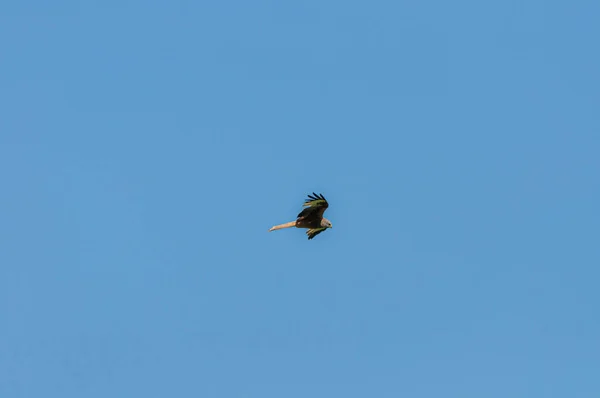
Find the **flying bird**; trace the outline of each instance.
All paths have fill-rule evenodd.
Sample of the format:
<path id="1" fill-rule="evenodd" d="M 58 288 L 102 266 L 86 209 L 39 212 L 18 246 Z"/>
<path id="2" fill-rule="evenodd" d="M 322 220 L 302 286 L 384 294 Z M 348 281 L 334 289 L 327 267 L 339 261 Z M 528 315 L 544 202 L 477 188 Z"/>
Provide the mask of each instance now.
<path id="1" fill-rule="evenodd" d="M 269 231 L 272 231 L 291 227 L 302 228 L 308 228 L 307 235 L 309 240 L 314 238 L 314 237 L 328 228 L 332 228 L 331 222 L 327 219 L 323 217 L 324 212 L 328 207 L 328 201 L 320 194 L 318 195 L 314 193 L 308 197 L 303 205 L 304 209 L 299 213 L 295 221 L 273 226 Z"/>

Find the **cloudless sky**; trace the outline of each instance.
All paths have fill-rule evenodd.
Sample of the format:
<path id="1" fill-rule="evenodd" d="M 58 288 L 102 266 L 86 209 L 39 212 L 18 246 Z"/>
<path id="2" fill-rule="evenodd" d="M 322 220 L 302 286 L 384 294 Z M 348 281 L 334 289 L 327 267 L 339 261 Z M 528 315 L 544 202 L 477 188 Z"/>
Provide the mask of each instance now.
<path id="1" fill-rule="evenodd" d="M 3 2 L 0 10 L 0 398 L 165 397 L 251 397 L 572 398 L 600 396 L 600 73 L 600 2 L 591 0 L 425 1 L 70 1 Z M 309 242 L 301 229 L 267 232 L 272 225 L 294 220 L 306 195 L 314 191 L 327 197 L 332 228 Z"/>

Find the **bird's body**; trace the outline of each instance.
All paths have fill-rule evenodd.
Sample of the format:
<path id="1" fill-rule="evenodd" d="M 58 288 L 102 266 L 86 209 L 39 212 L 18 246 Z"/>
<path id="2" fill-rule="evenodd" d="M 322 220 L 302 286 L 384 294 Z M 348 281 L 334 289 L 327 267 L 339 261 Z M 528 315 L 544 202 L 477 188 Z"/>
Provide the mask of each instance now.
<path id="1" fill-rule="evenodd" d="M 309 240 L 318 234 L 324 231 L 328 228 L 332 228 L 331 222 L 327 219 L 323 217 L 323 212 L 328 208 L 328 203 L 323 196 L 313 193 L 313 195 L 308 195 L 309 199 L 302 205 L 305 207 L 298 215 L 296 220 L 286 223 L 274 226 L 268 231 L 271 231 L 294 227 L 308 229 L 307 234 Z"/>

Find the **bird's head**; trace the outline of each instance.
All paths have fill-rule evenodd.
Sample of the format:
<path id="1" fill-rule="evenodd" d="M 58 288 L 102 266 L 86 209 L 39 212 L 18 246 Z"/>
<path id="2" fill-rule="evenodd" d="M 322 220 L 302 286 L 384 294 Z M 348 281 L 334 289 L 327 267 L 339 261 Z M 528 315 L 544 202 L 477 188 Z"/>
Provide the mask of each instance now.
<path id="1" fill-rule="evenodd" d="M 324 218 L 323 218 L 321 222 L 322 227 L 328 228 L 332 228 L 332 224 L 328 219 Z"/>

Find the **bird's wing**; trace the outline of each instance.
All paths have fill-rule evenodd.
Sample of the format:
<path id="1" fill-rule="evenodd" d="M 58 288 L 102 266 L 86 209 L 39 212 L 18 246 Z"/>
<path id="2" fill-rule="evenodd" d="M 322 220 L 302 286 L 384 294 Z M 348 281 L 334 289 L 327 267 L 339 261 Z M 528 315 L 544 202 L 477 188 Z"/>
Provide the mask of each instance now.
<path id="1" fill-rule="evenodd" d="M 324 211 L 328 208 L 328 203 L 326 199 L 320 194 L 316 195 L 313 191 L 313 195 L 308 195 L 308 198 L 303 205 L 304 209 L 298 214 L 298 217 L 308 218 L 309 217 L 323 218 Z"/>
<path id="2" fill-rule="evenodd" d="M 314 229 L 310 229 L 305 233 L 308 235 L 308 239 L 310 240 L 320 233 L 326 230 L 328 228 L 316 228 Z"/>

